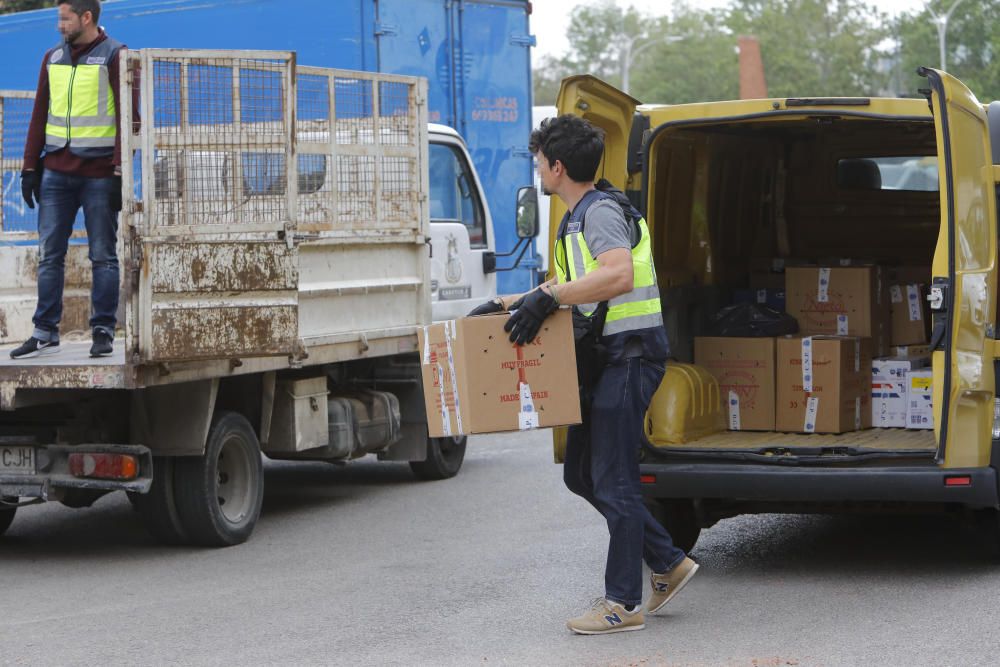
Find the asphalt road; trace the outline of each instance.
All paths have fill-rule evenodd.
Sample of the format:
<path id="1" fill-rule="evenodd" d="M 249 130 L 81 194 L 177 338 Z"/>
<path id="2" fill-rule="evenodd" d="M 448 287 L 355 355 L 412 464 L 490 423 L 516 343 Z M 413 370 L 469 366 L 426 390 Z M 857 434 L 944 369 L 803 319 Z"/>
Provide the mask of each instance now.
<path id="1" fill-rule="evenodd" d="M 218 551 L 160 547 L 148 537 L 124 496 L 108 496 L 87 510 L 73 510 L 54 504 L 23 509 L 0 544 L 0 664 L 437 665 L 681 665 L 777 667 L 785 665 L 996 665 L 1000 660 L 1000 566 L 983 558 L 968 530 L 945 518 L 882 516 L 850 517 L 742 517 L 725 521 L 703 534 L 693 554 L 703 567 L 689 586 L 641 631 L 601 637 L 572 636 L 564 620 L 584 609 L 591 598 L 601 595 L 607 533 L 601 517 L 561 486 L 561 467 L 552 464 L 547 432 L 473 438 L 464 469 L 456 479 L 433 483 L 415 482 L 406 465 L 362 461 L 342 469 L 324 464 L 268 464 L 263 516 L 249 544 Z"/>

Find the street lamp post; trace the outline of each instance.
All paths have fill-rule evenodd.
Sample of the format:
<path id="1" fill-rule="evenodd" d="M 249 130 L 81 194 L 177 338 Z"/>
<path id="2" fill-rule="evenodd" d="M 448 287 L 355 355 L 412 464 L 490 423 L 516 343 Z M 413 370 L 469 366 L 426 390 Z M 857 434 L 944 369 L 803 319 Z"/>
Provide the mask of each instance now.
<path id="1" fill-rule="evenodd" d="M 635 42 L 642 38 L 642 35 L 637 35 L 626 39 L 625 45 L 622 50 L 621 60 L 622 70 L 622 92 L 628 94 L 630 85 L 630 69 L 633 61 L 638 54 L 661 41 L 655 39 L 641 45 L 637 48 L 633 49 Z M 664 43 L 670 43 L 678 41 L 684 38 L 678 36 L 666 36 L 662 41 Z"/>
<path id="2" fill-rule="evenodd" d="M 931 10 L 931 15 L 933 16 L 937 26 L 939 41 L 939 55 L 940 69 L 946 72 L 946 33 L 948 24 L 950 17 L 954 11 L 963 0 L 956 0 L 947 11 L 945 14 L 941 15 L 934 14 Z"/>

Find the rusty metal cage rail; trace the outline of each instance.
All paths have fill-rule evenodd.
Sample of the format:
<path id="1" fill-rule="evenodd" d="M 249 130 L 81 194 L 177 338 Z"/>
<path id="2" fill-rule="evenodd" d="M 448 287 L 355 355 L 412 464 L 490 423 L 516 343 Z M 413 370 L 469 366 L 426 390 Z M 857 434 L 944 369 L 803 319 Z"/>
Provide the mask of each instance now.
<path id="1" fill-rule="evenodd" d="M 426 154 L 426 83 L 411 77 L 297 66 L 292 52 L 213 51 L 148 49 L 128 52 L 124 83 L 141 89 L 141 128 L 130 136 L 124 161 L 127 224 L 142 226 L 144 235 L 213 234 L 223 231 L 307 233 L 312 238 L 351 238 L 426 234 Z M 122 94 L 122 118 L 130 118 L 130 95 Z"/>
<path id="2" fill-rule="evenodd" d="M 34 92 L 2 90 L 0 94 L 0 177 L 2 177 L 3 197 L 0 207 L 0 239 L 10 242 L 37 239 L 37 209 L 30 209 L 23 200 L 21 194 L 21 172 L 25 144 L 33 106 Z"/>

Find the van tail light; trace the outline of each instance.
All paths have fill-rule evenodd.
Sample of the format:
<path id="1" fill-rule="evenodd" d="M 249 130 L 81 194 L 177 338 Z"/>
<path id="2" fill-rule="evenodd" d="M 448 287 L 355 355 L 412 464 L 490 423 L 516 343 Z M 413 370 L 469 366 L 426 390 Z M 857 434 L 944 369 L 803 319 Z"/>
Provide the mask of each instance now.
<path id="1" fill-rule="evenodd" d="M 946 486 L 952 487 L 957 486 L 971 486 L 972 482 L 971 477 L 966 475 L 961 476 L 955 476 L 945 477 L 944 481 Z"/>
<path id="2" fill-rule="evenodd" d="M 640 476 L 640 482 L 643 484 L 656 484 L 656 475 L 647 474 Z"/>
<path id="3" fill-rule="evenodd" d="M 87 478 L 121 480 L 134 480 L 138 475 L 138 459 L 133 455 L 101 453 L 71 453 L 68 458 L 70 472 L 73 476 Z"/>

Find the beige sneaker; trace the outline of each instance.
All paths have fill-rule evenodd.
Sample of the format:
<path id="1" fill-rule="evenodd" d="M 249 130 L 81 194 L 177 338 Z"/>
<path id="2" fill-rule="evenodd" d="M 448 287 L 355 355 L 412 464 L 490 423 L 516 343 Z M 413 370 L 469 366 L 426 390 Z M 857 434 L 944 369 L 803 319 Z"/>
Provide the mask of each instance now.
<path id="1" fill-rule="evenodd" d="M 643 611 L 639 605 L 632 613 L 625 610 L 623 605 L 608 600 L 604 598 L 598 598 L 593 601 L 590 611 L 581 616 L 568 620 L 567 627 L 573 632 L 586 635 L 603 634 L 640 630 L 645 627 Z"/>
<path id="2" fill-rule="evenodd" d="M 646 605 L 646 612 L 651 614 L 658 611 L 678 593 L 687 584 L 697 571 L 699 566 L 696 562 L 686 556 L 683 561 L 665 574 L 651 573 L 650 578 L 652 589 L 652 594 Z"/>

